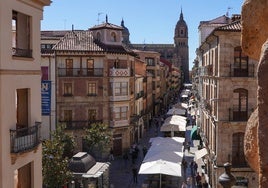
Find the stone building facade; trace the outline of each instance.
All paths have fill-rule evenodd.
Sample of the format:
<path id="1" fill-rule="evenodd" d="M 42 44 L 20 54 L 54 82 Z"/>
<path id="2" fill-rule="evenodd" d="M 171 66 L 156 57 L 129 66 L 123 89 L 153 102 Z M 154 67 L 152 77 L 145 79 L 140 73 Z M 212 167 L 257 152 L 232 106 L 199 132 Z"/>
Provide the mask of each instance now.
<path id="1" fill-rule="evenodd" d="M 135 107 L 134 100 L 134 79 L 135 75 L 134 66 L 134 53 L 124 48 L 121 43 L 122 33 L 122 28 L 107 22 L 90 28 L 90 31 L 70 31 L 54 46 L 55 54 L 55 62 L 56 102 L 56 116 L 57 122 L 62 122 L 66 124 L 66 129 L 75 136 L 79 151 L 83 150 L 83 141 L 82 136 L 84 132 L 83 128 L 87 127 L 90 123 L 100 122 L 109 125 L 113 133 L 113 141 L 112 145 L 115 155 L 119 155 L 130 146 L 133 141 L 134 131 L 130 125 L 130 118 Z"/>
<path id="2" fill-rule="evenodd" d="M 200 116 L 198 117 L 199 127 L 199 132 L 203 141 L 204 147 L 207 148 L 208 154 L 203 157 L 205 164 L 205 172 L 207 175 L 209 183 L 212 187 L 222 187 L 218 182 L 219 177 L 224 171 L 223 164 L 229 161 L 232 165 L 232 174 L 237 178 L 236 186 L 249 187 L 258 187 L 258 175 L 250 168 L 245 159 L 243 146 L 244 136 L 248 118 L 253 112 L 256 107 L 256 92 L 257 88 L 256 73 L 256 61 L 250 58 L 244 54 L 241 48 L 241 26 L 240 15 L 234 15 L 230 23 L 215 28 L 206 38 L 199 48 L 198 53 L 198 71 L 196 71 L 198 78 L 198 93 Z"/>

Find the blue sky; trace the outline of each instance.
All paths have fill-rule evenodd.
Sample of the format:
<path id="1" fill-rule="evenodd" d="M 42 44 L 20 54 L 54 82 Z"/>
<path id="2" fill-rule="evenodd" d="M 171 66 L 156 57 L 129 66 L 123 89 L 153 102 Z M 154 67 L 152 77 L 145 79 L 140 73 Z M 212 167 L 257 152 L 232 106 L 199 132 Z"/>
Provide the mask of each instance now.
<path id="1" fill-rule="evenodd" d="M 241 13 L 241 7 L 244 1 L 245 0 L 53 0 L 52 4 L 44 9 L 44 15 L 41 24 L 41 30 L 70 30 L 74 25 L 74 29 L 80 29 L 85 30 L 93 26 L 101 23 L 105 21 L 105 16 L 108 15 L 108 22 L 118 25 L 120 25 L 123 17 L 125 26 L 130 30 L 130 39 L 131 43 L 144 43 L 153 44 L 162 43 L 173 44 L 174 30 L 182 8 L 184 19 L 188 26 L 189 48 L 189 68 L 192 69 L 192 63 L 196 56 L 195 51 L 198 46 L 198 26 L 201 21 L 207 21 L 226 14 L 228 11 L 229 15 Z"/>

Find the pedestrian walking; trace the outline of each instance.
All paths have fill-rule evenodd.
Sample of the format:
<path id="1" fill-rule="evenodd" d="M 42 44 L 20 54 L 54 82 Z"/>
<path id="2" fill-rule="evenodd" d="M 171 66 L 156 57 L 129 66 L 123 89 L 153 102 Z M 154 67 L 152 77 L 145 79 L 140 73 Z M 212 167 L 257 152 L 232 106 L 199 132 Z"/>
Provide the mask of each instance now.
<path id="1" fill-rule="evenodd" d="M 181 188 L 187 188 L 187 183 L 186 185 L 185 180 L 182 184 Z"/>
<path id="2" fill-rule="evenodd" d="M 198 166 L 196 162 L 194 161 L 193 160 L 193 165 L 194 175 L 198 174 L 197 173 Z"/>
<path id="3" fill-rule="evenodd" d="M 203 187 L 206 187 L 204 185 L 206 184 L 206 180 L 205 175 L 203 172 L 201 175 L 201 180 L 200 181 Z"/>
<path id="4" fill-rule="evenodd" d="M 186 171 L 188 163 L 187 162 L 184 157 L 182 160 L 182 164 L 183 168 L 184 178 L 186 178 Z"/>
<path id="5" fill-rule="evenodd" d="M 189 154 L 190 150 L 190 144 L 192 143 L 188 142 L 187 141 L 186 148 Z"/>
<path id="6" fill-rule="evenodd" d="M 128 164 L 128 161 L 129 157 L 128 159 L 128 153 L 126 151 L 123 156 L 125 168 L 127 168 Z"/>
<path id="7" fill-rule="evenodd" d="M 193 182 L 192 177 L 189 176 L 187 179 L 187 187 L 192 188 L 193 186 Z"/>
<path id="8" fill-rule="evenodd" d="M 113 149 L 111 147 L 110 151 L 109 160 L 111 160 L 109 161 L 114 160 L 114 158 Z"/>
<path id="9" fill-rule="evenodd" d="M 136 166 L 137 165 L 133 165 L 132 169 L 133 177 L 133 182 L 136 183 L 137 183 L 138 170 Z"/>
<path id="10" fill-rule="evenodd" d="M 196 185 L 198 185 L 196 186 L 201 185 L 201 177 L 199 173 L 197 172 L 195 179 L 196 181 Z"/>
<path id="11" fill-rule="evenodd" d="M 142 150 L 143 152 L 143 153 L 144 158 L 147 153 L 147 149 L 145 145 L 144 145 Z"/>

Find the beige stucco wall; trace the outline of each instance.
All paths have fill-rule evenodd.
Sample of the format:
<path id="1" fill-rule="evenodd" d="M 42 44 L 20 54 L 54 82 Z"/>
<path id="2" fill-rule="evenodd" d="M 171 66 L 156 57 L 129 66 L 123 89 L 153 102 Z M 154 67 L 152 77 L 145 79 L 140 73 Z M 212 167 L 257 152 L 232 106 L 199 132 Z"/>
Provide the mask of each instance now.
<path id="1" fill-rule="evenodd" d="M 23 1 L 9 0 L 1 0 L 0 5 L 0 22 L 1 26 L 0 31 L 0 109 L 0 177 L 0 188 L 10 188 L 14 187 L 14 171 L 31 162 L 32 187 L 42 187 L 42 154 L 41 145 L 34 151 L 30 151 L 23 153 L 16 154 L 11 154 L 10 149 L 10 129 L 16 129 L 16 103 L 15 99 L 16 89 L 23 88 L 29 88 L 30 92 L 29 97 L 29 125 L 33 126 L 36 121 L 41 121 L 41 107 L 40 84 L 40 22 L 43 12 L 42 13 L 43 6 L 37 2 L 29 1 L 26 0 L 24 4 Z M 16 58 L 12 57 L 12 35 L 11 31 L 12 27 L 11 23 L 12 17 L 12 9 L 25 14 L 31 16 L 32 31 L 31 48 L 33 51 L 32 58 Z M 44 1 L 48 5 L 51 1 Z"/>

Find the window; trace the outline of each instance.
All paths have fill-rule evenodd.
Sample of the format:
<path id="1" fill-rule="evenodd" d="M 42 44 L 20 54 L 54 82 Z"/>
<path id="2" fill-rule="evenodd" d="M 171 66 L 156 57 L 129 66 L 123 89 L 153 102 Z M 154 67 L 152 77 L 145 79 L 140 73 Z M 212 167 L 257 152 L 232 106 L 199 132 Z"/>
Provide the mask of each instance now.
<path id="1" fill-rule="evenodd" d="M 88 83 L 88 96 L 96 96 L 97 95 L 96 88 L 96 83 Z"/>
<path id="2" fill-rule="evenodd" d="M 72 76 L 73 74 L 73 59 L 67 59 L 65 60 L 66 72 L 66 76 Z"/>
<path id="3" fill-rule="evenodd" d="M 16 123 L 16 127 L 17 129 L 26 128 L 28 127 L 28 119 L 29 113 L 28 115 L 29 107 L 29 94 L 30 92 L 28 88 L 24 88 L 26 89 L 17 89 L 16 92 L 16 121 L 17 119 Z"/>
<path id="4" fill-rule="evenodd" d="M 235 47 L 234 50 L 234 76 L 240 77 L 244 77 L 248 76 L 248 56 L 245 55 L 242 51 L 241 47 L 239 46 L 240 47 Z"/>
<path id="5" fill-rule="evenodd" d="M 247 166 L 247 165 L 244 154 L 244 133 L 240 132 L 238 133 L 234 133 L 232 137 L 232 163 L 233 167 L 243 167 Z"/>
<path id="6" fill-rule="evenodd" d="M 154 58 L 145 58 L 146 64 L 149 66 L 155 66 L 155 63 Z"/>
<path id="7" fill-rule="evenodd" d="M 48 80 L 48 67 L 41 67 L 41 69 L 42 75 L 41 80 Z"/>
<path id="8" fill-rule="evenodd" d="M 236 121 L 246 121 L 248 118 L 247 112 L 248 106 L 248 91 L 246 89 L 240 88 L 239 89 L 235 89 L 233 94 L 234 96 L 234 103 L 233 116 L 233 120 Z"/>
<path id="9" fill-rule="evenodd" d="M 121 106 L 123 107 L 118 107 L 114 108 L 114 116 L 115 120 L 126 120 L 127 118 L 127 111 L 128 107 L 126 106 Z"/>
<path id="10" fill-rule="evenodd" d="M 99 31 L 97 34 L 97 40 L 100 41 L 101 39 L 101 35 Z"/>
<path id="11" fill-rule="evenodd" d="M 90 76 L 94 76 L 94 60 L 92 59 L 87 59 L 87 75 Z"/>
<path id="12" fill-rule="evenodd" d="M 64 110 L 64 121 L 72 121 L 72 110 Z"/>
<path id="13" fill-rule="evenodd" d="M 114 32 L 112 32 L 111 35 L 111 40 L 112 42 L 116 42 L 117 41 L 116 37 L 116 33 Z"/>
<path id="14" fill-rule="evenodd" d="M 67 96 L 72 96 L 73 95 L 72 90 L 72 83 L 64 83 L 64 94 L 62 95 Z"/>
<path id="15" fill-rule="evenodd" d="M 128 95 L 128 83 L 126 82 L 115 82 L 117 83 L 113 83 L 114 89 L 114 95 L 117 96 L 123 96 Z"/>
<path id="16" fill-rule="evenodd" d="M 88 121 L 92 121 L 96 120 L 97 110 L 95 109 L 89 109 L 88 112 Z"/>
<path id="17" fill-rule="evenodd" d="M 22 57 L 27 57 L 31 58 L 32 57 L 31 40 L 31 17 L 22 13 L 16 11 L 12 11 L 12 54 L 13 56 Z"/>

